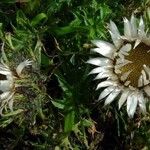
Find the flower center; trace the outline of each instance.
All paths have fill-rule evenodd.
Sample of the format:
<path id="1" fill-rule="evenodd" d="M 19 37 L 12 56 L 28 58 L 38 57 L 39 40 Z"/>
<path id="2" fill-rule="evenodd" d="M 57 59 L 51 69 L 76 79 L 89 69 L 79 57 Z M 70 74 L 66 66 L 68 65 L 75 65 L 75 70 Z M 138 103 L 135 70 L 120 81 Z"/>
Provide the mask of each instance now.
<path id="1" fill-rule="evenodd" d="M 119 60 L 125 59 L 124 64 L 122 63 L 123 64 L 119 66 L 118 72 L 116 72 L 121 80 L 125 85 L 130 85 L 134 87 L 139 87 L 138 83 L 139 79 L 142 74 L 142 69 L 144 72 L 144 68 L 143 65 L 150 67 L 150 46 L 147 45 L 143 43 L 141 43 L 135 48 L 133 48 L 134 44 L 133 43 L 129 43 L 131 44 L 131 50 L 124 54 L 119 54 L 121 55 L 117 58 L 115 58 Z M 149 78 L 146 74 L 146 77 L 149 81 Z M 119 50 L 118 54 L 120 52 Z"/>

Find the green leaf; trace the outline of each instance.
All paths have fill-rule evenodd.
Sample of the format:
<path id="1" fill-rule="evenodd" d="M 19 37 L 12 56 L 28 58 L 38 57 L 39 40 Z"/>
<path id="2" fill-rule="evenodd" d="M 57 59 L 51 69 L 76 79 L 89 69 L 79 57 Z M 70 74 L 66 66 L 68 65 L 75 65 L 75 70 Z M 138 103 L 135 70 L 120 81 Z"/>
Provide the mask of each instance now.
<path id="1" fill-rule="evenodd" d="M 68 132 L 72 131 L 73 128 L 75 123 L 74 120 L 75 122 L 75 112 L 74 111 L 70 111 L 65 117 L 65 123 L 64 128 L 64 132 Z"/>
<path id="2" fill-rule="evenodd" d="M 39 24 L 43 21 L 44 22 L 46 22 L 47 18 L 48 19 L 46 14 L 45 13 L 41 13 L 39 14 L 34 18 L 33 19 L 31 22 L 31 25 L 34 26 L 38 25 Z"/>
<path id="3" fill-rule="evenodd" d="M 1 31 L 3 27 L 3 23 L 0 23 L 0 29 Z"/>
<path id="4" fill-rule="evenodd" d="M 17 10 L 17 15 L 16 20 L 18 24 L 23 26 L 24 25 L 25 25 L 27 20 L 28 20 L 23 11 L 19 10 L 18 12 Z"/>
<path id="5" fill-rule="evenodd" d="M 6 34 L 5 37 L 7 42 L 9 46 L 12 50 L 15 50 L 15 48 L 12 42 L 12 37 L 10 33 L 8 34 Z"/>
<path id="6" fill-rule="evenodd" d="M 91 127 L 93 124 L 94 123 L 90 120 L 85 119 L 82 121 L 82 125 L 86 127 Z"/>
<path id="7" fill-rule="evenodd" d="M 0 23 L 0 38 L 4 37 L 3 36 L 3 23 Z"/>
<path id="8" fill-rule="evenodd" d="M 75 27 L 67 26 L 65 27 L 61 27 L 54 29 L 54 32 L 58 35 L 63 35 L 68 34 L 72 32 L 75 32 L 76 30 L 76 28 Z"/>
<path id="9" fill-rule="evenodd" d="M 7 117 L 8 117 L 16 115 L 24 111 L 22 110 L 24 109 L 19 109 L 15 111 L 13 111 L 11 112 L 4 115 L 2 116 Z"/>
<path id="10" fill-rule="evenodd" d="M 2 122 L 0 123 L 0 127 L 4 128 L 5 127 L 11 123 L 13 122 L 13 118 L 8 118 L 10 119 L 4 120 L 2 118 Z M 0 121 L 1 121 L 1 120 L 0 119 Z"/>
<path id="11" fill-rule="evenodd" d="M 150 8 L 148 6 L 147 11 L 147 16 L 150 22 Z"/>
<path id="12" fill-rule="evenodd" d="M 43 4 L 43 1 L 39 0 L 29 0 L 28 6 L 27 4 L 26 7 L 25 11 L 28 13 L 32 13 L 33 12 L 40 7 L 41 1 Z"/>
<path id="13" fill-rule="evenodd" d="M 58 75 L 57 76 L 59 84 L 63 91 L 66 95 L 71 96 L 72 95 L 71 91 L 71 87 L 63 77 L 64 76 Z"/>
<path id="14" fill-rule="evenodd" d="M 41 65 L 45 67 L 49 68 L 50 60 L 49 59 L 45 54 L 41 53 Z"/>
<path id="15" fill-rule="evenodd" d="M 51 101 L 54 106 L 60 109 L 64 109 L 65 105 L 63 101 L 62 103 L 62 100 L 58 101 Z"/>
<path id="16" fill-rule="evenodd" d="M 38 39 L 34 50 L 34 53 L 36 60 L 37 61 L 39 66 L 41 65 L 41 54 L 42 48 L 42 44 L 40 40 L 41 39 Z"/>

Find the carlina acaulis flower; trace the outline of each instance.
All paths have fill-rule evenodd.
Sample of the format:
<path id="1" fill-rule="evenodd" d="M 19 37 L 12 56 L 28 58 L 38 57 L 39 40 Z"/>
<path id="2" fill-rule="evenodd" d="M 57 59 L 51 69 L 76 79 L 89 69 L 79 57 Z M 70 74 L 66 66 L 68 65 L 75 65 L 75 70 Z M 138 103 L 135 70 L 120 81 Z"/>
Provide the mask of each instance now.
<path id="1" fill-rule="evenodd" d="M 109 31 L 113 42 L 113 44 L 100 40 L 93 40 L 92 43 L 96 46 L 91 51 L 98 53 L 100 57 L 89 59 L 88 63 L 97 66 L 89 74 L 97 74 L 96 79 L 101 80 L 97 86 L 97 90 L 102 88 L 102 92 L 101 92 L 98 100 L 105 99 L 105 105 L 110 104 L 115 99 L 119 99 L 118 104 L 120 109 L 125 102 L 126 102 L 128 116 L 132 118 L 138 105 L 142 113 L 146 113 L 146 104 L 147 100 L 150 100 L 150 37 L 145 29 L 145 25 L 142 16 L 139 21 L 132 15 L 130 21 L 126 18 L 123 19 L 124 25 L 124 35 L 120 35 L 120 33 L 117 27 L 113 21 L 110 21 L 109 27 Z"/>
<path id="2" fill-rule="evenodd" d="M 15 89 L 17 86 L 21 86 L 22 85 L 17 85 L 15 82 L 16 78 L 21 78 L 21 74 L 23 69 L 28 66 L 32 64 L 32 61 L 26 60 L 22 62 L 17 66 L 17 67 L 14 74 L 13 70 L 12 72 L 11 70 L 8 65 L 7 65 L 2 61 L 0 64 L 0 112 L 1 116 L 3 113 L 2 113 L 4 108 L 7 109 L 7 104 L 9 108 L 12 112 L 13 110 L 13 103 L 14 99 Z"/>

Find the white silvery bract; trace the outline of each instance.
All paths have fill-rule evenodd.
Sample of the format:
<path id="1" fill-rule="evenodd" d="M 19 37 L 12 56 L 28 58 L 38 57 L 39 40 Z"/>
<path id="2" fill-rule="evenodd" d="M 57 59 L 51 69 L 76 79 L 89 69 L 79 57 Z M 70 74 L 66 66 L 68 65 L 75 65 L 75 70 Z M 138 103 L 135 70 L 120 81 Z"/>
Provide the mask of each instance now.
<path id="1" fill-rule="evenodd" d="M 19 86 L 16 84 L 15 83 L 15 79 L 18 77 L 18 78 L 21 77 L 22 70 L 27 66 L 31 65 L 32 61 L 26 60 L 22 62 L 17 66 L 16 70 L 16 74 L 17 76 L 14 76 L 12 71 L 10 69 L 6 64 L 2 62 L 0 65 L 0 114 L 2 114 L 3 109 L 8 105 L 10 110 L 12 111 L 13 109 L 13 99 L 15 91 L 15 87 Z"/>
<path id="2" fill-rule="evenodd" d="M 147 100 L 150 100 L 150 37 L 145 30 L 145 26 L 142 17 L 140 19 L 139 24 L 133 14 L 130 20 L 124 18 L 124 35 L 121 35 L 117 27 L 113 21 L 110 21 L 109 27 L 109 31 L 113 42 L 113 44 L 100 40 L 93 40 L 92 43 L 96 46 L 91 51 L 97 53 L 101 56 L 96 58 L 91 58 L 87 63 L 97 66 L 89 74 L 97 74 L 96 79 L 101 80 L 97 86 L 97 90 L 102 88 L 102 92 L 101 92 L 98 100 L 105 99 L 105 105 L 110 104 L 115 99 L 119 99 L 118 104 L 120 109 L 125 102 L 126 102 L 128 116 L 132 118 L 136 110 L 137 106 L 140 108 L 141 112 L 146 113 L 146 108 L 145 104 Z"/>

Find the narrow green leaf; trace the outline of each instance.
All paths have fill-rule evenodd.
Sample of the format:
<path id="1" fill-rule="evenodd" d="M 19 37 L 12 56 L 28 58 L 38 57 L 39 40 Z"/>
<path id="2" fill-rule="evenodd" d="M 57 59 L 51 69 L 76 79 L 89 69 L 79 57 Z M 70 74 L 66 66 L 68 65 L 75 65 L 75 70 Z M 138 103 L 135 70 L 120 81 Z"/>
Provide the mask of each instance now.
<path id="1" fill-rule="evenodd" d="M 2 116 L 7 117 L 8 117 L 16 115 L 24 111 L 22 110 L 24 109 L 19 109 L 15 111 L 13 111 L 11 112 L 4 115 Z"/>
<path id="2" fill-rule="evenodd" d="M 60 109 L 64 109 L 65 105 L 61 102 L 63 101 L 51 101 L 54 106 Z"/>
<path id="3" fill-rule="evenodd" d="M 41 13 L 39 14 L 34 18 L 33 19 L 31 22 L 31 25 L 34 26 L 35 26 L 39 24 L 43 21 L 44 23 L 47 19 L 47 15 L 45 13 Z"/>
<path id="4" fill-rule="evenodd" d="M 75 116 L 75 112 L 73 111 L 69 112 L 65 117 L 65 123 L 64 128 L 64 132 L 69 132 L 73 129 L 74 125 Z"/>
<path id="5" fill-rule="evenodd" d="M 75 31 L 77 30 L 73 27 L 67 26 L 65 27 L 61 27 L 54 29 L 54 32 L 58 35 L 64 35 Z"/>
<path id="6" fill-rule="evenodd" d="M 0 127 L 4 128 L 8 125 L 13 122 L 13 118 L 8 118 L 10 119 L 5 120 L 4 119 L 0 125 Z"/>
<path id="7" fill-rule="evenodd" d="M 42 48 L 42 44 L 40 40 L 41 39 L 37 40 L 37 42 L 34 50 L 34 54 L 36 59 L 38 63 L 38 65 L 41 65 L 41 54 Z"/>
<path id="8" fill-rule="evenodd" d="M 22 25 L 26 24 L 23 22 L 27 22 L 25 21 L 28 20 L 25 15 L 23 11 L 19 10 L 18 9 L 16 19 L 18 24 Z"/>
<path id="9" fill-rule="evenodd" d="M 83 126 L 87 127 L 91 127 L 93 124 L 94 123 L 90 120 L 84 119 L 82 122 Z"/>

